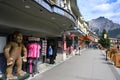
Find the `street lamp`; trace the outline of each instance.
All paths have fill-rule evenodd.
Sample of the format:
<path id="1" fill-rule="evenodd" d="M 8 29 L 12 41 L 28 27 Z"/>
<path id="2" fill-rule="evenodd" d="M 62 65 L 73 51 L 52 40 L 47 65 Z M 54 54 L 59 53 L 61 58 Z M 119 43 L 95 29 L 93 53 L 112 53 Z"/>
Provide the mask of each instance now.
<path id="1" fill-rule="evenodd" d="M 107 34 L 105 32 L 104 37 L 105 40 L 107 37 Z M 105 41 L 105 47 L 107 47 L 106 42 L 106 39 Z M 107 60 L 107 52 L 106 54 L 106 62 Z"/>

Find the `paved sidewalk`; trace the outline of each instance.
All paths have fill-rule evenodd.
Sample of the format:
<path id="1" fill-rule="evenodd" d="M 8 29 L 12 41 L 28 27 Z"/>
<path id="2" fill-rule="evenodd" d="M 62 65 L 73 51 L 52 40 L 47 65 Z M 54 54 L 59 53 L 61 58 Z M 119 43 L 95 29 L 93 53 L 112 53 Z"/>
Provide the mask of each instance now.
<path id="1" fill-rule="evenodd" d="M 90 49 L 86 49 L 86 50 L 82 52 L 83 54 L 79 56 L 79 55 L 74 56 L 69 59 L 63 63 L 55 67 L 50 70 L 43 73 L 29 80 L 120 80 L 120 76 L 118 72 L 115 68 L 115 66 L 108 61 L 105 60 L 105 56 L 101 51 L 101 50 Z"/>
<path id="2" fill-rule="evenodd" d="M 115 67 L 113 62 L 112 62 L 107 58 L 108 59 L 107 62 L 113 65 L 114 69 L 116 69 L 116 70 L 120 76 L 120 68 Z M 105 57 L 106 59 L 106 55 L 105 50 L 101 50 L 102 53 Z"/>
<path id="3" fill-rule="evenodd" d="M 38 67 L 39 73 L 34 75 L 34 77 L 40 75 L 42 73 L 46 72 L 46 71 L 51 69 L 60 64 L 74 56 L 76 56 L 72 54 L 67 56 L 66 60 L 63 60 L 63 54 L 59 54 L 59 55 L 55 61 L 55 64 L 41 63 L 43 64 L 38 65 Z M 83 53 L 82 52 L 87 49 L 85 48 L 81 50 L 81 56 Z M 29 80 L 33 78 L 31 74 L 30 77 L 26 80 Z M 77 53 L 78 55 L 78 52 Z"/>

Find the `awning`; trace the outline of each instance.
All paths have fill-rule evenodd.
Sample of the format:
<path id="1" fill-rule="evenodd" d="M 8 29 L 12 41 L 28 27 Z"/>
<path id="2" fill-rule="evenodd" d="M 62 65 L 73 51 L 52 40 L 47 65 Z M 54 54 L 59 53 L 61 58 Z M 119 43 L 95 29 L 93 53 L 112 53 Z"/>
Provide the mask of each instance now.
<path id="1" fill-rule="evenodd" d="M 81 36 L 85 34 L 79 29 L 75 28 L 76 29 L 70 29 L 66 31 L 73 34 L 75 35 L 73 36 Z"/>
<path id="2" fill-rule="evenodd" d="M 91 36 L 89 35 L 87 35 L 83 38 L 86 40 L 90 41 L 91 40 Z"/>
<path id="3" fill-rule="evenodd" d="M 80 40 L 84 40 L 84 36 L 79 36 L 78 39 Z"/>
<path id="4" fill-rule="evenodd" d="M 42 0 L 10 0 L 12 1 L 4 0 L 0 0 L 0 26 L 3 26 L 1 27 L 0 28 L 0 32 L 3 33 L 11 33 L 13 30 L 13 33 L 16 29 L 16 31 L 20 31 L 24 35 L 31 36 L 29 35 L 34 35 L 38 37 L 57 37 L 61 36 L 61 32 L 70 28 L 74 29 L 75 21 L 74 16 L 66 10 L 63 9 L 55 5 L 52 5 L 52 6 L 44 0 L 40 1 Z M 64 14 L 67 13 L 67 15 Z"/>
<path id="5" fill-rule="evenodd" d="M 80 40 L 84 40 L 91 41 L 91 36 L 89 35 L 85 35 L 87 36 L 79 36 L 78 39 Z"/>

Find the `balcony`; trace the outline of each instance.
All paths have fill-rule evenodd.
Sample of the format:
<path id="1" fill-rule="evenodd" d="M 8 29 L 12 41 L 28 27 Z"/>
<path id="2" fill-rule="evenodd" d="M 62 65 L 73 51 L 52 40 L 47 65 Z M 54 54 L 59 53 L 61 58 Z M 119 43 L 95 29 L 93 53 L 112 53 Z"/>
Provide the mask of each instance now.
<path id="1" fill-rule="evenodd" d="M 33 0 L 36 2 L 41 5 L 49 11 L 52 12 L 51 5 L 47 2 L 43 0 Z"/>
<path id="2" fill-rule="evenodd" d="M 66 10 L 56 5 L 52 4 L 51 4 L 46 0 L 36 0 L 34 1 L 41 5 L 49 11 L 55 13 L 57 13 L 58 14 L 66 17 L 73 21 L 75 24 L 76 22 L 75 23 L 76 19 L 75 16 Z"/>
<path id="3" fill-rule="evenodd" d="M 44 0 L 12 0 L 10 1 L 6 0 L 2 0 L 0 3 L 0 22 L 1 20 L 0 25 L 1 26 L 3 27 L 0 27 L 0 32 L 3 33 L 8 33 L 10 29 L 11 31 L 18 30 L 25 34 L 26 35 L 34 35 L 43 37 L 46 36 L 60 36 L 62 31 L 69 29 L 74 28 L 75 24 L 76 25 L 74 20 L 75 20 L 74 16 L 65 10 L 55 5 L 51 5 L 51 4 Z"/>

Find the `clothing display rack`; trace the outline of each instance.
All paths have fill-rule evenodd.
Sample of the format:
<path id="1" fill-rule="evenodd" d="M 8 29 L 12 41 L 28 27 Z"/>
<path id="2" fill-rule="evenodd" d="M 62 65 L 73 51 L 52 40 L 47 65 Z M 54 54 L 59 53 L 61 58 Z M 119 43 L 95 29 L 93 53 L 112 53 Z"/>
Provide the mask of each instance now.
<path id="1" fill-rule="evenodd" d="M 38 67 L 37 66 L 39 57 L 41 56 L 40 53 L 40 51 L 41 47 L 39 43 L 40 39 L 41 38 L 32 37 L 28 37 L 27 51 L 28 65 L 29 63 L 28 68 L 29 69 L 28 72 L 33 75 L 31 76 L 34 76 L 34 74 L 38 73 L 38 69 L 37 71 Z"/>
<path id="2" fill-rule="evenodd" d="M 42 40 L 42 47 L 41 51 L 43 59 L 43 63 L 46 62 L 47 49 L 47 40 Z"/>

